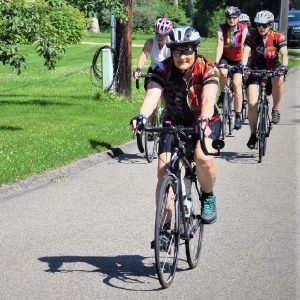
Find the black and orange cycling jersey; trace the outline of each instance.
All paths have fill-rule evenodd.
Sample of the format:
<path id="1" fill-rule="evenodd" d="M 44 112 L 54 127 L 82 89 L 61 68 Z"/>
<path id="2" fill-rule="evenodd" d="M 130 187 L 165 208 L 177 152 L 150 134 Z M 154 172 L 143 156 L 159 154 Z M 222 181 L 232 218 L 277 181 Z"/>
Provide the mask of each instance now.
<path id="1" fill-rule="evenodd" d="M 153 81 L 159 84 L 163 89 L 163 95 L 164 105 L 166 109 L 164 119 L 171 121 L 173 125 L 182 125 L 188 127 L 194 125 L 197 118 L 201 114 L 202 100 L 202 93 L 203 87 L 207 84 L 218 84 L 218 77 L 211 63 L 203 56 L 199 56 L 193 66 L 192 76 L 189 82 L 186 82 L 182 72 L 175 67 L 172 57 L 169 58 L 159 63 L 152 73 L 149 81 L 147 82 Z"/>
<path id="2" fill-rule="evenodd" d="M 265 45 L 262 38 L 262 37 L 257 30 L 252 32 L 247 37 L 245 41 L 245 45 L 249 46 L 251 49 L 251 55 L 250 68 L 255 69 L 267 69 L 272 70 L 277 68 L 281 65 L 279 59 L 279 52 L 280 48 L 287 45 L 286 38 L 282 33 L 275 31 L 271 29 L 268 35 L 267 41 Z"/>
<path id="3" fill-rule="evenodd" d="M 246 27 L 248 27 L 244 24 L 240 23 L 238 23 L 235 31 L 230 31 L 230 26 L 226 23 L 224 24 L 220 24 L 220 27 L 222 31 L 224 43 L 223 50 L 222 58 L 224 58 L 230 61 L 240 61 L 242 58 L 242 34 Z"/>

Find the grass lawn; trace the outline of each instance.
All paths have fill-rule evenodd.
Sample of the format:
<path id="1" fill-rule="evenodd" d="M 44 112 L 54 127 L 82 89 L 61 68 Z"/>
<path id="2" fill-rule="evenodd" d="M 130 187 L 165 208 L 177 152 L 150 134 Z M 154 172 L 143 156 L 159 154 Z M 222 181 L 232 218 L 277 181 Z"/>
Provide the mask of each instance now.
<path id="1" fill-rule="evenodd" d="M 97 152 L 101 152 L 113 146 L 119 145 L 133 138 L 128 127 L 129 121 L 137 112 L 143 98 L 144 92 L 143 88 L 136 90 L 133 82 L 133 95 L 131 101 L 123 99 L 114 95 L 109 96 L 104 93 L 96 86 L 91 83 L 89 71 L 93 56 L 99 46 L 94 44 L 82 44 L 68 47 L 66 55 L 59 63 L 54 71 L 48 71 L 43 65 L 43 61 L 35 53 L 33 46 L 21 46 L 27 55 L 27 69 L 20 75 L 13 74 L 10 67 L 0 65 L 0 74 L 0 185 L 20 180 L 32 175 L 44 172 Z M 204 53 L 208 58 L 213 59 L 215 51 L 215 39 L 207 39 L 203 38 L 199 53 Z M 83 38 L 84 42 L 102 43 L 110 41 L 110 33 L 95 34 L 89 33 Z M 132 47 L 133 59 L 132 70 L 135 66 L 142 47 Z M 138 35 L 133 37 L 133 44 L 142 45 L 149 35 Z M 299 60 L 294 58 L 290 64 L 299 64 Z M 150 63 L 144 67 L 145 73 Z"/>

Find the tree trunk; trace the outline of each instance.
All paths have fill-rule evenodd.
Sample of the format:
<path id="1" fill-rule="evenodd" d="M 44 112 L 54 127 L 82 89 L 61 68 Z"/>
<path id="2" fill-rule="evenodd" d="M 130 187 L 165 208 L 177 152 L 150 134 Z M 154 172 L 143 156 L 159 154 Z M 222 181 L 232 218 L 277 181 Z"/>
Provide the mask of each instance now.
<path id="1" fill-rule="evenodd" d="M 287 35 L 288 19 L 289 1 L 290 0 L 281 0 L 280 17 L 279 31 L 280 31 L 286 35 Z"/>
<path id="2" fill-rule="evenodd" d="M 193 0 L 188 0 L 188 14 L 191 21 L 192 26 L 194 26 L 194 22 L 193 9 Z"/>
<path id="3" fill-rule="evenodd" d="M 124 5 L 126 6 L 129 19 L 127 23 L 122 24 L 117 20 L 116 33 L 116 42 L 117 58 L 118 76 L 116 88 L 116 92 L 126 97 L 131 98 L 131 67 L 132 55 L 131 51 L 132 41 L 131 33 L 132 29 L 132 0 L 124 0 Z"/>

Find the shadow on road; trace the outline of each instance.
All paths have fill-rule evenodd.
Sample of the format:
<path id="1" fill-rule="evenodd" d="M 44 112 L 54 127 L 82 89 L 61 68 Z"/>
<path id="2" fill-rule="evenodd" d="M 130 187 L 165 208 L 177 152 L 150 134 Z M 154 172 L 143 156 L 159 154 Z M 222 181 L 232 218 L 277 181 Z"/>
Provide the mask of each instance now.
<path id="1" fill-rule="evenodd" d="M 57 273 L 80 272 L 101 273 L 106 276 L 102 281 L 109 286 L 121 289 L 137 291 L 145 291 L 158 290 L 161 288 L 153 289 L 143 289 L 141 285 L 149 285 L 149 278 L 157 280 L 153 257 L 145 257 L 138 255 L 120 255 L 115 257 L 87 256 L 47 256 L 38 258 L 38 260 L 48 264 L 48 268 L 44 272 Z M 82 268 L 78 269 L 78 263 L 89 264 L 88 268 Z M 96 268 L 93 270 L 89 269 L 92 266 Z"/>
<path id="2" fill-rule="evenodd" d="M 258 155 L 257 151 L 252 153 L 244 153 L 232 152 L 228 152 L 222 151 L 218 157 L 218 158 L 223 159 L 229 162 L 233 163 L 250 164 L 257 163 Z"/>

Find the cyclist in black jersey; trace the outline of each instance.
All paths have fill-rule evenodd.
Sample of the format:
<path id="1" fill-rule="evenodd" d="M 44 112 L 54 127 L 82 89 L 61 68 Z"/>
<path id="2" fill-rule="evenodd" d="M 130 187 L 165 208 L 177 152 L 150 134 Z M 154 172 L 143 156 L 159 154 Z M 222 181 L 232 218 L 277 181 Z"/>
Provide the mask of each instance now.
<path id="1" fill-rule="evenodd" d="M 218 79 L 213 66 L 205 57 L 197 55 L 198 47 L 201 38 L 199 34 L 194 28 L 187 26 L 184 26 L 173 29 L 170 33 L 167 45 L 171 50 L 171 57 L 159 63 L 153 72 L 147 87 L 147 91 L 142 106 L 141 106 L 138 119 L 145 123 L 147 118 L 152 114 L 161 96 L 164 101 L 165 109 L 164 122 L 171 122 L 172 125 L 180 125 L 192 127 L 196 123 L 197 117 L 205 117 L 210 120 L 215 121 L 211 127 L 207 126 L 205 131 L 207 142 L 206 142 L 209 153 L 214 151 L 211 145 L 213 139 L 219 138 L 220 130 L 220 122 L 215 109 L 215 103 L 218 87 Z M 201 216 L 204 222 L 209 224 L 215 222 L 216 218 L 216 197 L 213 190 L 217 174 L 216 166 L 213 157 L 205 155 L 202 150 L 198 140 L 195 146 L 195 152 L 194 157 L 196 164 L 196 169 L 197 177 L 203 190 L 202 199 L 202 207 Z M 159 192 L 161 182 L 165 173 L 166 165 L 170 160 L 173 144 L 172 136 L 168 135 L 163 135 L 160 139 L 158 166 L 158 182 L 156 192 Z M 136 121 L 133 119 L 133 130 L 136 126 Z"/>

